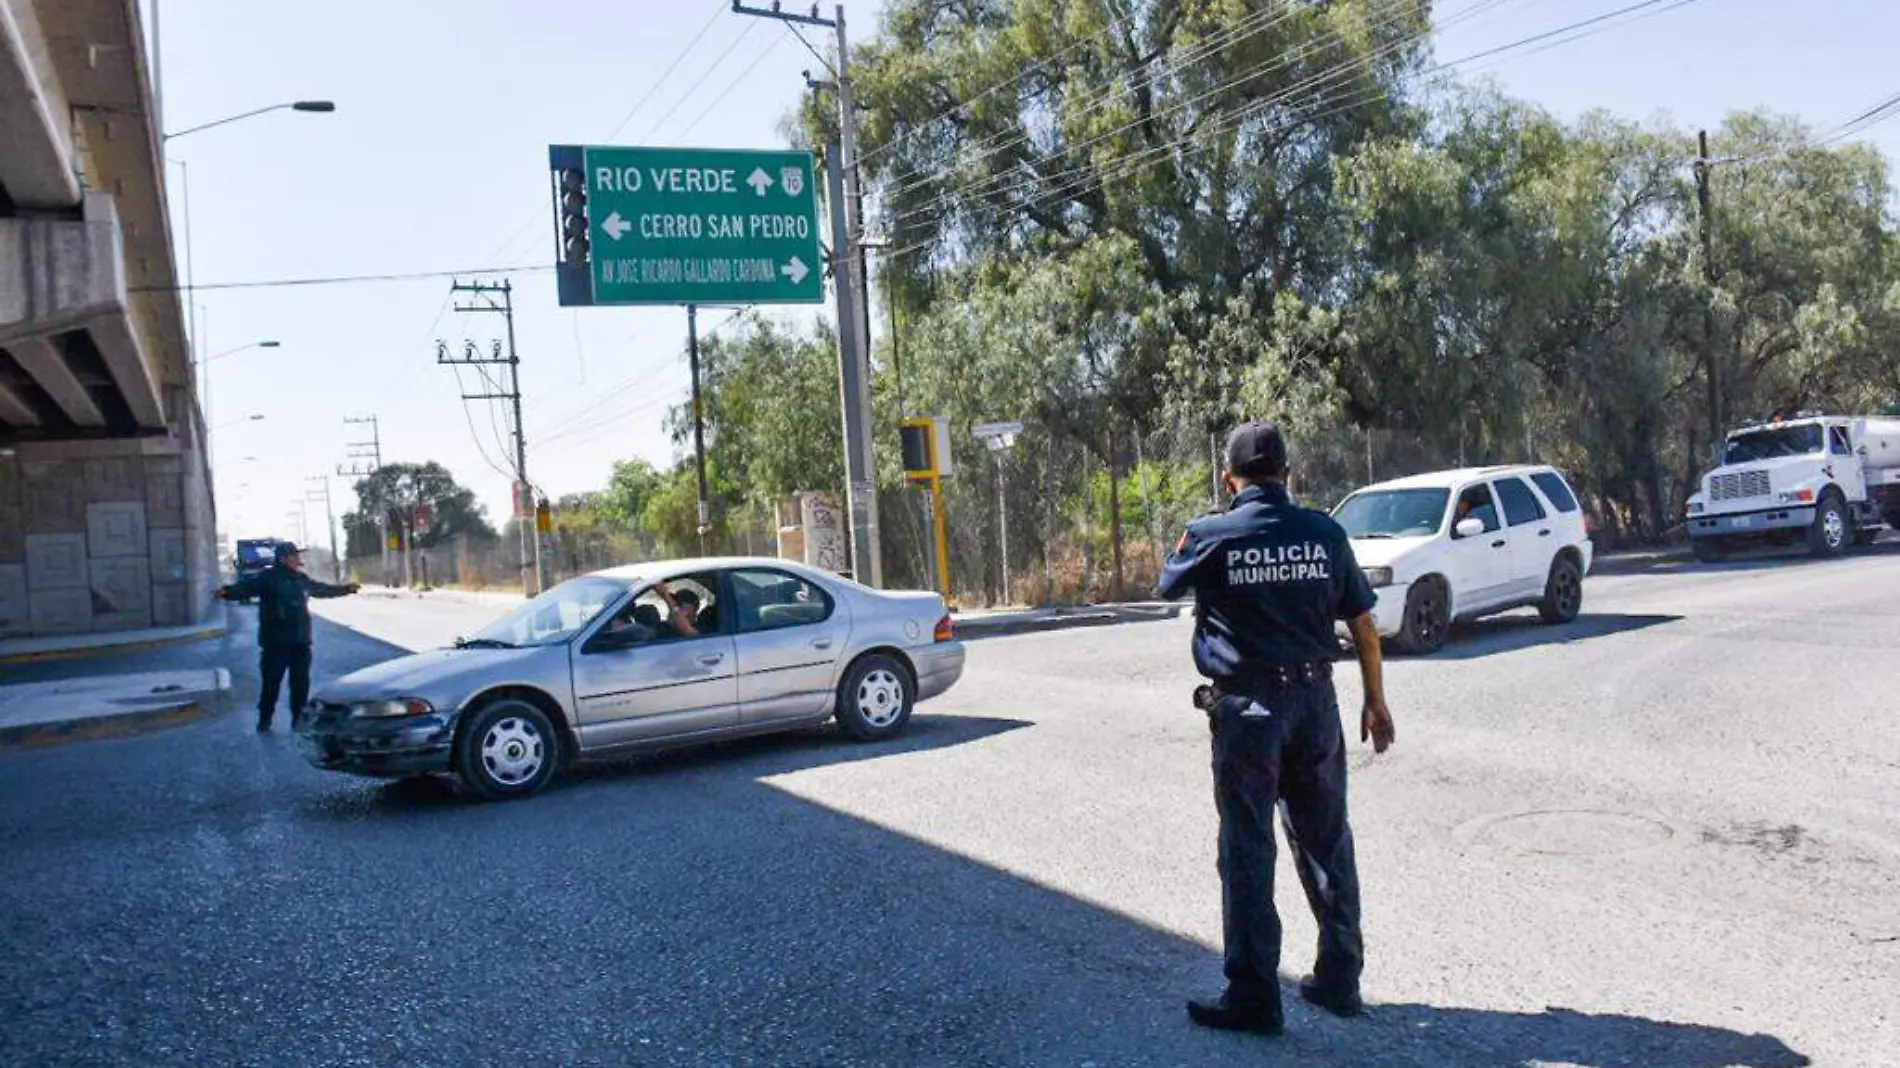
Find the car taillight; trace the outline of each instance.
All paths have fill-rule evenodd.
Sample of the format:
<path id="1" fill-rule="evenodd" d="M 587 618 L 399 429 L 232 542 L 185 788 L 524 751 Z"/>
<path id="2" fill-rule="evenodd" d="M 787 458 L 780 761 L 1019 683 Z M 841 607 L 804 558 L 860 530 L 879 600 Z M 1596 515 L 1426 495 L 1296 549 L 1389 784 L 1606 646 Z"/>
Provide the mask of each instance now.
<path id="1" fill-rule="evenodd" d="M 934 631 L 934 641 L 939 642 L 952 641 L 954 634 L 954 629 L 952 617 L 946 613 L 937 624 Z"/>

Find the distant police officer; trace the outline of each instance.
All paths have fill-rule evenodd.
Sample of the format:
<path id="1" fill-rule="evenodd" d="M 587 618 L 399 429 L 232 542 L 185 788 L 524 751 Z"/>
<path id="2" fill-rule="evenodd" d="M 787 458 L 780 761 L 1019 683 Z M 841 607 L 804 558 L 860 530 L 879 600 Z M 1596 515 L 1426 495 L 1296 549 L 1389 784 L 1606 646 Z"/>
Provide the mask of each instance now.
<path id="1" fill-rule="evenodd" d="M 285 542 L 276 547 L 274 565 L 219 590 L 219 596 L 227 600 L 257 599 L 259 605 L 258 632 L 261 684 L 257 730 L 269 731 L 285 674 L 289 675 L 292 719 L 308 699 L 312 656 L 312 627 L 308 605 L 309 598 L 335 598 L 358 592 L 358 585 L 336 586 L 317 581 L 304 572 L 299 547 Z"/>
<path id="2" fill-rule="evenodd" d="M 1369 614 L 1376 600 L 1342 529 L 1325 514 L 1293 506 L 1285 487 L 1286 447 L 1277 425 L 1246 423 L 1229 436 L 1224 483 L 1233 498 L 1228 512 L 1192 521 L 1163 572 L 1158 593 L 1173 600 L 1192 590 L 1197 604 L 1193 649 L 1197 669 L 1212 681 L 1212 692 L 1201 694 L 1210 718 L 1223 897 L 1226 990 L 1218 1000 L 1189 1002 L 1189 1015 L 1198 1025 L 1274 1035 L 1284 1026 L 1277 976 L 1283 930 L 1272 899 L 1276 852 L 1271 819 L 1277 801 L 1283 804 L 1286 834 L 1320 932 L 1316 967 L 1299 987 L 1303 998 L 1343 1017 L 1360 1010 L 1359 981 L 1363 963 L 1358 882 L 1346 805 L 1346 765 L 1341 723 L 1331 675 L 1338 648 L 1335 621 L 1350 623 L 1366 692 L 1360 734 L 1382 753 L 1395 737 L 1383 692 L 1379 639 Z"/>

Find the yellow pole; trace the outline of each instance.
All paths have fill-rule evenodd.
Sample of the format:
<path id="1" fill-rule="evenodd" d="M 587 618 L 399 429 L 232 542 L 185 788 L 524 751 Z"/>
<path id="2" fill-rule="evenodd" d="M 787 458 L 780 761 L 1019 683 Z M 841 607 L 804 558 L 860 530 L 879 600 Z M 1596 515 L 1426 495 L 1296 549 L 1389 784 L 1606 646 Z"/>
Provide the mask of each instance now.
<path id="1" fill-rule="evenodd" d="M 941 591 L 947 604 L 953 603 L 949 569 L 948 540 L 945 502 L 941 487 L 941 479 L 933 473 L 930 480 L 933 508 L 933 523 Z"/>

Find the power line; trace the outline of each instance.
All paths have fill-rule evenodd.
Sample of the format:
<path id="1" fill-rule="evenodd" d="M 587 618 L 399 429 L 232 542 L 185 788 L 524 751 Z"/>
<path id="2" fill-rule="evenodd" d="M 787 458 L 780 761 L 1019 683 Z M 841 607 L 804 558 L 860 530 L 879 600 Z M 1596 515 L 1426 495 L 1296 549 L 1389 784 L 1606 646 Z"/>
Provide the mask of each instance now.
<path id="1" fill-rule="evenodd" d="M 783 44 L 783 38 L 773 38 L 768 43 L 765 49 L 759 53 L 755 57 L 706 107 L 697 117 L 687 124 L 686 129 L 691 130 L 699 126 L 723 100 L 760 66 L 760 64 Z"/>
<path id="2" fill-rule="evenodd" d="M 694 80 L 694 85 L 700 84 L 727 59 L 757 26 L 756 22 L 748 21 L 739 34 L 700 76 Z M 673 103 L 652 125 L 638 142 L 642 144 L 649 143 L 660 128 L 678 109 L 692 95 L 690 91 L 677 98 Z"/>
<path id="3" fill-rule="evenodd" d="M 395 273 L 342 275 L 202 284 L 193 285 L 193 290 L 241 290 L 369 283 L 392 283 L 442 279 L 471 275 L 505 275 L 549 272 L 555 270 L 554 264 L 530 264 L 511 266 Z M 130 292 L 181 292 L 182 286 L 149 285 L 128 287 Z"/>
<path id="4" fill-rule="evenodd" d="M 726 0 L 715 0 L 714 9 L 707 20 L 660 74 L 653 81 L 611 131 L 601 139 L 602 143 L 609 143 L 622 132 L 640 110 L 667 81 L 669 77 L 690 54 L 726 11 Z M 502 257 L 528 233 L 537 221 L 538 214 L 529 216 L 493 254 L 498 258 Z"/>
<path id="5" fill-rule="evenodd" d="M 1131 121 L 1076 143 L 1062 146 L 1063 154 L 1072 156 L 1134 128 L 1212 98 L 1273 69 L 1291 66 L 1294 62 L 1318 51 L 1327 42 L 1317 39 L 1293 53 L 1269 59 L 1243 71 L 1218 86 L 1169 105 L 1144 118 Z M 1429 29 L 1404 35 L 1367 56 L 1326 68 L 1262 99 L 1244 104 L 1240 110 L 1262 111 L 1291 99 L 1297 95 L 1359 72 L 1367 64 L 1396 53 L 1432 35 Z M 1090 168 L 1084 165 L 1050 175 L 1012 179 L 1011 172 L 1004 171 L 979 181 L 973 188 L 960 191 L 962 198 L 972 198 L 1021 189 L 1068 174 L 1089 172 Z M 948 189 L 932 200 L 886 220 L 887 227 L 925 215 L 953 200 Z M 1446 27 L 1491 11 L 1509 0 L 1481 0 L 1445 21 Z M 887 196 L 893 197 L 928 182 L 928 178 L 892 190 Z M 1394 10 L 1379 25 L 1396 23 L 1401 13 Z M 1196 131 L 1172 144 L 1185 143 L 1206 131 Z M 1025 142 L 1029 135 L 1024 131 L 1013 143 Z M 1011 146 L 1006 143 L 986 155 Z"/>
<path id="6" fill-rule="evenodd" d="M 1130 172 L 1157 155 L 1168 153 L 1193 141 L 1234 128 L 1282 101 L 1269 97 L 1232 110 L 1209 125 L 1189 135 L 1122 158 L 1096 172 L 1084 167 L 1024 181 L 1009 189 L 995 192 L 1016 192 L 1069 175 L 1074 176 L 1043 191 L 1045 197 L 1064 195 L 1090 181 L 1106 181 Z M 1614 27 L 1601 25 L 1620 16 L 1669 4 L 1655 15 L 1698 0 L 1643 0 L 1619 10 L 1546 31 L 1436 65 L 1425 73 L 1426 78 L 1449 76 L 1459 66 L 1594 25 L 1597 33 Z M 1374 87 L 1328 101 L 1338 106 L 1318 114 L 1294 118 L 1269 126 L 1263 133 L 1319 120 L 1390 95 L 1386 89 Z M 887 254 L 897 258 L 929 247 L 939 239 L 934 235 Z"/>

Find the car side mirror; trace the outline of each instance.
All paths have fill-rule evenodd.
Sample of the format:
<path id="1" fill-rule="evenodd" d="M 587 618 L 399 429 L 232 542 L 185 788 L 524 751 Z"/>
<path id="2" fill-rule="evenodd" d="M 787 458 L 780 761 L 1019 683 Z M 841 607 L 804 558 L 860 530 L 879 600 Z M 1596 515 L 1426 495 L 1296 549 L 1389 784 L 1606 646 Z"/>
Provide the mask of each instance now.
<path id="1" fill-rule="evenodd" d="M 1470 538 L 1482 535 L 1485 530 L 1484 522 L 1478 518 L 1468 517 L 1459 521 L 1454 528 L 1454 535 L 1459 538 Z"/>

